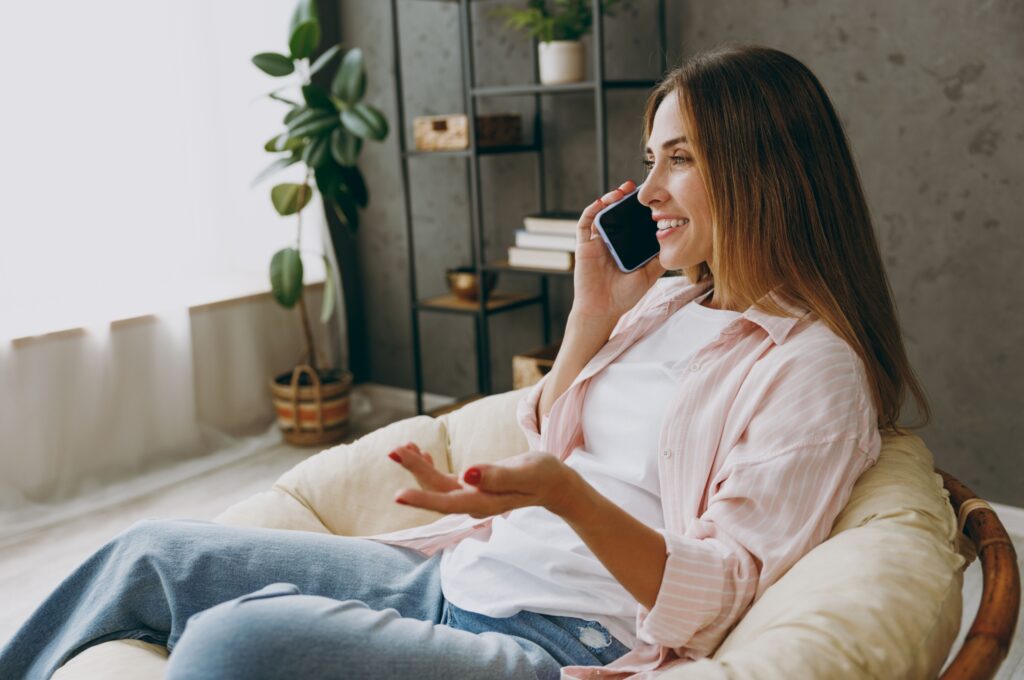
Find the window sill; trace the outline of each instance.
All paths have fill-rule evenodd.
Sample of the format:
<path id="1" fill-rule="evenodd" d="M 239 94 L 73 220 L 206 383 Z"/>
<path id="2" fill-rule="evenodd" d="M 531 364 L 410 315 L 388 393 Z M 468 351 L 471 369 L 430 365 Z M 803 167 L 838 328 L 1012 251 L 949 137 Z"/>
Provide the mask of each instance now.
<path id="1" fill-rule="evenodd" d="M 103 320 L 83 323 L 80 319 L 66 325 L 60 325 L 51 319 L 39 318 L 16 324 L 13 336 L 8 338 L 0 337 L 0 344 L 9 342 L 11 346 L 18 347 L 36 340 L 83 336 L 91 330 L 106 328 L 113 329 L 151 320 L 166 311 L 187 308 L 190 312 L 215 308 L 227 305 L 269 297 L 272 292 L 265 274 L 235 273 L 210 280 L 193 282 L 192 289 L 183 293 L 175 290 L 175 298 L 133 305 L 129 302 Z M 324 287 L 324 278 L 322 272 L 318 275 L 309 276 L 305 284 L 306 289 L 315 290 Z"/>

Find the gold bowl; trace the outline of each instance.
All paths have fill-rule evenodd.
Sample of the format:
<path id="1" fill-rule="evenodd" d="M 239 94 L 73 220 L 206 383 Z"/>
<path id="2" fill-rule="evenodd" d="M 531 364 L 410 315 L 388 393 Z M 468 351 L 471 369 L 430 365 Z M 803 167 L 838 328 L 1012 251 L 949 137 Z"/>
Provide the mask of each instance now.
<path id="1" fill-rule="evenodd" d="M 479 289 L 477 275 L 475 269 L 467 266 L 447 269 L 446 274 L 449 290 L 458 298 L 469 301 L 477 301 L 479 294 Z M 483 272 L 484 288 L 488 297 L 497 282 L 497 273 L 491 271 Z"/>

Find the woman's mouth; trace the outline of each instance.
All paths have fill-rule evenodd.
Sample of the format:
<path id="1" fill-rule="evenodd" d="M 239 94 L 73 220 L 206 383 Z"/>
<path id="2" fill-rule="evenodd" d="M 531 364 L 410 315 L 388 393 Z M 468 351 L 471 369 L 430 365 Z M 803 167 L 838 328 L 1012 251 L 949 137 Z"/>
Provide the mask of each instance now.
<path id="1" fill-rule="evenodd" d="M 661 220 L 657 222 L 657 228 L 656 237 L 660 240 L 665 239 L 685 225 L 689 224 L 689 218 L 683 218 L 681 219 Z"/>

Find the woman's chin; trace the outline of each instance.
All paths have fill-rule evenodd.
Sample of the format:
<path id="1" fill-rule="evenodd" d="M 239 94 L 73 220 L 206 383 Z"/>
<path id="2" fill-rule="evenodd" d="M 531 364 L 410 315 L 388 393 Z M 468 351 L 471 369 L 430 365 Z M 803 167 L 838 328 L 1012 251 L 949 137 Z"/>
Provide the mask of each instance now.
<path id="1" fill-rule="evenodd" d="M 679 254 L 669 248 L 663 249 L 659 252 L 659 261 L 662 267 L 667 270 L 681 270 L 692 265 L 688 263 L 688 259 L 679 257 Z"/>

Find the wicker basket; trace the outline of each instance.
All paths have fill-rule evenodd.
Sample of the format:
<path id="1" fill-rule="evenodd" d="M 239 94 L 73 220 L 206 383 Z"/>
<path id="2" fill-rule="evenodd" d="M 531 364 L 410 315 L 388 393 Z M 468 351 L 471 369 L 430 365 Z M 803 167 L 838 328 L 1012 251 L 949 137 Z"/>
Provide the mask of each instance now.
<path id="1" fill-rule="evenodd" d="M 280 428 L 286 441 L 295 445 L 311 446 L 335 443 L 343 439 L 348 430 L 350 407 L 350 390 L 353 378 L 351 372 L 337 369 L 317 372 L 307 364 L 299 364 L 293 371 L 276 376 L 270 382 L 274 406 Z M 298 427 L 295 416 L 298 412 Z"/>
<path id="2" fill-rule="evenodd" d="M 513 355 L 513 389 L 518 389 L 536 384 L 550 371 L 559 350 L 560 343 L 555 343 L 521 355 Z"/>

